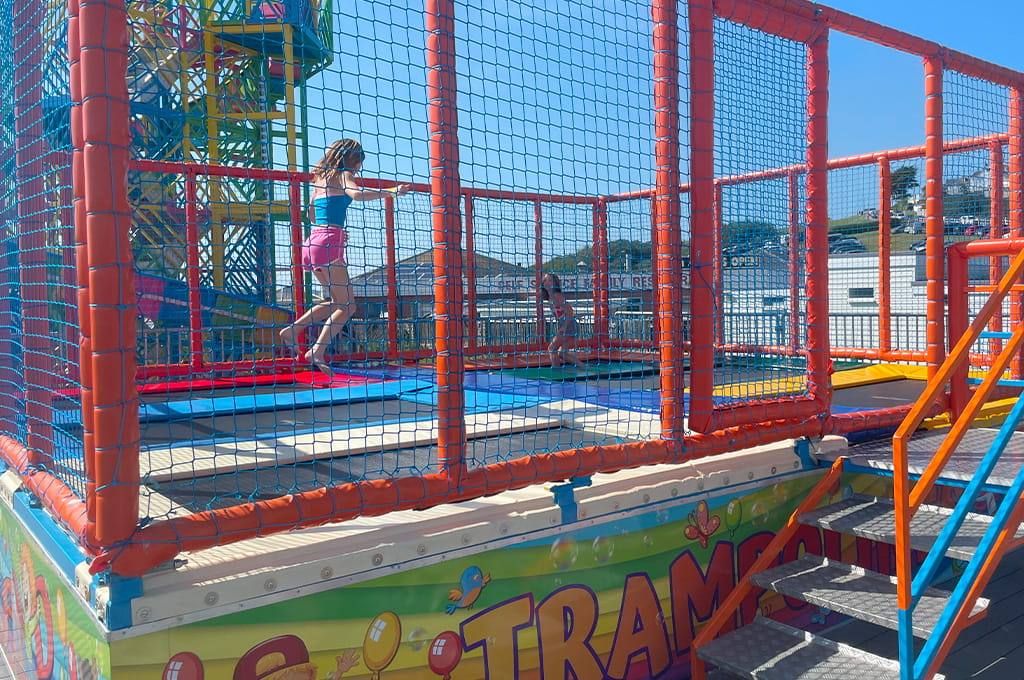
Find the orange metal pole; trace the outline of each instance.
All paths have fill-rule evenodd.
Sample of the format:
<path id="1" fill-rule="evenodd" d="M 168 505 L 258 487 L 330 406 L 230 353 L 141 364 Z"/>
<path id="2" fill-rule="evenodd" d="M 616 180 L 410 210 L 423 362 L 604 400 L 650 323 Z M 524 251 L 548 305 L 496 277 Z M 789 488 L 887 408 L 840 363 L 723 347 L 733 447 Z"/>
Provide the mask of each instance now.
<path id="1" fill-rule="evenodd" d="M 543 261 L 543 219 L 541 202 L 537 199 L 534 203 L 534 259 L 535 281 L 535 307 L 536 313 L 537 335 L 543 344 L 546 339 L 546 325 L 543 299 L 541 289 Z"/>
<path id="2" fill-rule="evenodd" d="M 719 0 L 724 5 L 735 5 L 739 7 L 755 8 L 762 13 L 769 9 L 776 10 L 779 14 L 791 16 L 794 24 L 798 24 L 800 18 L 816 21 L 837 31 L 869 40 L 878 44 L 928 58 L 941 55 L 948 68 L 963 74 L 1008 87 L 1017 87 L 1020 83 L 1020 72 L 984 61 L 973 56 L 944 47 L 938 44 L 898 30 L 806 0 L 730 0 L 726 3 Z M 736 22 L 743 18 L 739 13 Z M 784 38 L 787 33 L 779 32 Z"/>
<path id="3" fill-rule="evenodd" d="M 393 358 L 398 358 L 400 349 L 399 340 L 399 297 L 397 273 L 397 256 L 395 210 L 395 200 L 390 197 L 385 199 L 385 243 L 386 309 L 387 317 L 386 328 L 387 346 L 386 355 Z"/>
<path id="4" fill-rule="evenodd" d="M 713 314 L 714 320 L 713 343 L 715 352 L 721 351 L 725 343 L 724 324 L 724 222 L 723 218 L 724 202 L 724 192 L 722 183 L 716 182 L 714 187 L 713 204 L 713 262 L 712 266 L 714 299 L 722 301 L 719 307 Z"/>
<path id="5" fill-rule="evenodd" d="M 1003 203 L 1004 199 L 1004 180 L 1005 174 L 1002 144 L 998 142 L 993 142 L 989 144 L 990 190 L 990 215 L 989 238 L 995 240 L 1000 239 L 1002 235 L 1004 215 Z M 1002 275 L 1001 258 L 991 257 L 989 265 L 989 284 L 995 287 Z M 1003 328 L 1003 313 L 994 315 L 988 328 L 994 332 L 1001 332 Z M 1002 340 L 998 338 L 990 338 L 989 347 L 990 360 L 1001 351 Z"/>
<path id="6" fill-rule="evenodd" d="M 924 60 L 925 72 L 925 120 L 926 152 L 925 175 L 926 215 L 926 314 L 927 318 L 926 337 L 929 379 L 934 376 L 945 356 L 944 243 L 943 170 L 943 66 L 940 58 L 929 57 Z"/>
<path id="7" fill-rule="evenodd" d="M 470 354 L 476 354 L 478 350 L 478 331 L 476 259 L 474 236 L 474 203 L 472 197 L 466 196 L 464 202 L 465 247 L 466 267 L 466 275 L 469 328 L 468 347 Z"/>
<path id="8" fill-rule="evenodd" d="M 1009 115 L 1008 166 L 1009 236 L 1014 239 L 1024 238 L 1024 88 L 1017 87 L 1010 89 Z M 1024 295 L 1015 292 L 1010 299 L 1010 320 L 1012 328 L 1024 323 Z M 1024 380 L 1024 357 L 1019 357 L 1011 366 L 1011 377 L 1016 380 Z"/>
<path id="9" fill-rule="evenodd" d="M 131 536 L 138 524 L 139 472 L 139 440 L 138 399 L 135 382 L 136 366 L 134 259 L 129 236 L 133 216 L 127 198 L 127 176 L 131 138 L 129 128 L 129 97 L 125 74 L 127 70 L 127 17 L 124 0 L 82 0 L 79 9 L 83 146 L 87 151 L 82 169 L 88 178 L 84 202 L 89 271 L 90 314 L 93 333 L 91 358 L 93 374 L 104 378 L 93 385 L 95 438 L 95 490 L 86 501 L 95 508 L 95 524 L 90 525 L 88 543 L 108 547 Z"/>
<path id="10" fill-rule="evenodd" d="M 787 8 L 773 9 L 757 0 L 714 0 L 715 15 L 744 25 L 764 33 L 768 33 L 796 42 L 811 42 L 819 32 L 819 25 L 814 16 L 805 18 Z"/>
<path id="11" fill-rule="evenodd" d="M 671 441 L 682 441 L 684 434 L 684 376 L 681 232 L 680 218 L 679 173 L 680 148 L 678 110 L 679 106 L 677 0 L 654 0 L 652 8 L 653 27 L 654 75 L 656 198 L 657 207 L 654 212 L 657 217 L 654 260 L 654 279 L 660 363 L 661 409 L 661 437 Z"/>
<path id="12" fill-rule="evenodd" d="M 891 276 L 891 235 L 892 213 L 891 184 L 891 166 L 888 158 L 883 155 L 878 157 L 879 181 L 879 213 L 878 232 L 879 236 L 878 261 L 879 333 L 879 349 L 883 354 L 892 351 L 892 313 L 890 280 Z"/>
<path id="13" fill-rule="evenodd" d="M 807 294 L 807 368 L 810 396 L 824 413 L 830 408 L 832 394 L 830 364 L 828 265 L 828 128 L 827 124 L 829 76 L 828 49 L 829 30 L 821 24 L 819 35 L 807 44 L 807 142 L 806 214 L 808 259 L 806 288 Z"/>
<path id="14" fill-rule="evenodd" d="M 201 373 L 204 369 L 203 327 L 202 322 L 201 283 L 198 226 L 198 189 L 195 175 L 187 172 L 185 176 L 186 250 L 186 268 L 188 287 L 188 303 L 190 351 L 190 368 L 195 373 Z"/>
<path id="15" fill-rule="evenodd" d="M 13 15 L 14 73 L 13 102 L 16 170 L 17 254 L 20 291 L 24 372 L 24 402 L 27 430 L 27 445 L 34 463 L 45 464 L 53 453 L 53 423 L 50 393 L 57 387 L 53 371 L 49 321 L 50 316 L 46 281 L 47 259 L 46 231 L 47 223 L 43 160 L 48 154 L 42 124 L 42 46 L 39 21 L 43 15 L 40 2 L 29 0 L 17 4 Z"/>
<path id="16" fill-rule="evenodd" d="M 1003 241 L 981 241 L 958 243 L 950 247 L 951 269 L 966 269 L 966 258 L 997 255 L 1014 254 L 1014 258 L 996 289 L 978 312 L 968 329 L 956 342 L 947 359 L 927 384 L 924 391 L 893 437 L 894 465 L 894 489 L 905 492 L 905 497 L 895 493 L 897 516 L 897 530 L 909 532 L 909 528 L 898 521 L 901 516 L 908 521 L 913 511 L 923 498 L 945 461 L 935 456 L 914 490 L 913 505 L 911 505 L 911 488 L 907 479 L 907 441 L 912 433 L 916 431 L 936 401 L 940 400 L 947 385 L 968 357 L 968 353 L 992 315 L 998 311 L 1002 303 L 1024 272 L 1024 240 L 1007 240 Z M 966 272 L 953 275 L 961 280 L 966 280 Z M 905 544 L 906 558 L 909 561 L 909 544 Z M 982 391 L 978 387 L 975 397 Z M 901 511 L 901 502 L 906 506 Z"/>
<path id="17" fill-rule="evenodd" d="M 289 195 L 291 227 L 290 232 L 290 248 L 292 265 L 291 270 L 292 287 L 296 318 L 300 317 L 306 312 L 306 291 L 303 270 L 301 265 L 302 259 L 303 227 L 301 189 L 299 183 L 293 179 L 289 183 Z"/>
<path id="18" fill-rule="evenodd" d="M 67 374 L 63 376 L 63 383 L 77 386 L 80 382 L 80 361 L 76 333 L 78 323 L 77 306 L 77 293 L 74 275 L 76 263 L 75 236 L 74 232 L 73 185 L 70 153 L 62 151 L 56 155 L 55 165 L 59 167 L 61 236 L 64 289 L 66 346 L 67 356 L 66 364 Z"/>
<path id="19" fill-rule="evenodd" d="M 912 487 L 909 499 L 911 510 L 915 511 L 923 503 L 965 435 L 995 388 L 1013 358 L 1013 354 L 1019 352 L 1024 342 L 1024 327 L 1018 327 L 1013 334 L 987 374 L 960 412 L 955 414 L 955 420 L 918 481 Z M 957 368 L 967 365 L 965 352 L 965 360 L 960 362 Z M 951 377 L 955 378 L 956 368 Z"/>
<path id="20" fill-rule="evenodd" d="M 948 287 L 946 304 L 948 309 L 948 328 L 951 345 L 962 338 L 970 326 L 968 291 L 969 287 L 968 266 L 968 259 L 963 251 L 954 249 L 948 254 Z M 970 398 L 971 390 L 968 380 L 969 374 L 969 360 L 963 362 L 950 376 L 950 402 L 951 418 L 955 422 L 960 418 Z"/>
<path id="21" fill-rule="evenodd" d="M 799 323 L 799 313 L 801 297 L 800 292 L 800 278 L 799 263 L 805 260 L 801 256 L 799 189 L 799 173 L 795 171 L 788 174 L 787 181 L 789 210 L 788 221 L 788 248 L 789 294 L 790 298 L 788 327 L 789 339 L 788 345 L 794 355 L 800 350 Z"/>
<path id="22" fill-rule="evenodd" d="M 453 0 L 427 0 L 425 11 L 427 39 L 426 59 L 428 71 L 427 90 L 435 285 L 436 370 L 438 397 L 438 458 L 450 488 L 459 487 L 466 470 L 465 451 L 466 447 L 464 383 L 463 328 L 462 241 L 460 231 L 460 196 L 458 122 L 455 37 L 455 6 Z"/>
<path id="23" fill-rule="evenodd" d="M 610 321 L 609 266 L 609 253 L 607 223 L 608 218 L 606 201 L 600 199 L 593 205 L 593 280 L 594 288 L 595 348 L 600 349 L 610 347 L 609 329 Z"/>
<path id="24" fill-rule="evenodd" d="M 690 429 L 700 432 L 709 432 L 715 429 L 712 394 L 714 387 L 714 311 L 716 307 L 714 276 L 714 188 L 714 14 L 711 0 L 691 0 L 688 11 L 690 78 L 690 193 L 691 197 L 690 244 L 690 343 L 690 406 L 688 416 Z"/>

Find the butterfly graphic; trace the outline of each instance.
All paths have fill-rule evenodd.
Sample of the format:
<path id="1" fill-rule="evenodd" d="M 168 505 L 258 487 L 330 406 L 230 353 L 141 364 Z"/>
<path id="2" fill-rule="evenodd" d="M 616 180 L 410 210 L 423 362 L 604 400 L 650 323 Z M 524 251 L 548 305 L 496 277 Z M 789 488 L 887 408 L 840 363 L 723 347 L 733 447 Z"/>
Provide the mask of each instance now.
<path id="1" fill-rule="evenodd" d="M 691 540 L 699 540 L 702 548 L 708 547 L 708 538 L 715 533 L 721 523 L 721 518 L 717 515 L 709 516 L 707 502 L 702 500 L 697 505 L 696 510 L 692 511 L 688 517 L 689 525 L 684 528 L 684 535 Z"/>

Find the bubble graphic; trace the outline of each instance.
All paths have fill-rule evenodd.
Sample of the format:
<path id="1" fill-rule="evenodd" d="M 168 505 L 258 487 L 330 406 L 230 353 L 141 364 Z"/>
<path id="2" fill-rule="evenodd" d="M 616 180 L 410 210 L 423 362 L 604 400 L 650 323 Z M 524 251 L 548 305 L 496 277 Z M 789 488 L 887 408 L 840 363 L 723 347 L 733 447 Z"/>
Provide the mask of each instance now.
<path id="1" fill-rule="evenodd" d="M 578 558 L 579 549 L 575 542 L 572 538 L 564 537 L 559 537 L 553 544 L 550 553 L 552 563 L 557 569 L 564 570 L 568 569 L 574 566 Z"/>
<path id="2" fill-rule="evenodd" d="M 410 648 L 415 651 L 420 651 L 427 645 L 430 640 L 430 636 L 427 630 L 421 627 L 417 627 L 409 633 L 408 640 Z"/>
<path id="3" fill-rule="evenodd" d="M 599 537 L 594 539 L 592 546 L 595 561 L 601 564 L 607 563 L 612 557 L 614 553 L 614 544 L 611 538 L 603 537 Z"/>
<path id="4" fill-rule="evenodd" d="M 760 502 L 755 502 L 750 508 L 751 516 L 751 520 L 754 525 L 761 527 L 767 525 L 769 518 L 769 511 L 766 505 Z"/>

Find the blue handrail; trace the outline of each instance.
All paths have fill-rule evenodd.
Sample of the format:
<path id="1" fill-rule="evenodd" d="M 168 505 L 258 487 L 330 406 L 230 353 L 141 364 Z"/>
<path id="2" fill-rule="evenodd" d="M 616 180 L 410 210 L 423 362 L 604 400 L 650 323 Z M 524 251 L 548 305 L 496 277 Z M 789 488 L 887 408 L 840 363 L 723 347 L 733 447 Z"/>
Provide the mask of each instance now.
<path id="1" fill-rule="evenodd" d="M 1024 488 L 1024 468 L 1016 476 L 967 567 L 961 576 L 930 636 L 920 652 L 914 666 L 914 678 L 921 678 L 934 661 L 951 629 L 958 613 L 964 605 L 970 590 L 988 559 L 999 535 L 1004 530 Z M 1016 402 L 988 451 L 983 458 L 976 473 L 968 485 L 914 580 L 912 587 L 915 603 L 933 577 L 938 565 L 974 501 L 980 488 L 1006 449 L 1016 428 L 1024 418 L 1024 398 Z"/>

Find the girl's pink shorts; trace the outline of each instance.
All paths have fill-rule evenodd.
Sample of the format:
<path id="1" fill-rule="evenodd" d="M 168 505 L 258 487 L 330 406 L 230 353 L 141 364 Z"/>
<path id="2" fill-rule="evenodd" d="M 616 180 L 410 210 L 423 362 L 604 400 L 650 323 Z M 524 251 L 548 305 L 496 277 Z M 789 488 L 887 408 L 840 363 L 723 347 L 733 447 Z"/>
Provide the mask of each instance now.
<path id="1" fill-rule="evenodd" d="M 302 264 L 305 269 L 310 270 L 319 269 L 332 264 L 346 264 L 344 254 L 347 237 L 347 232 L 343 229 L 331 227 L 332 228 L 313 228 L 309 236 L 302 246 Z"/>

